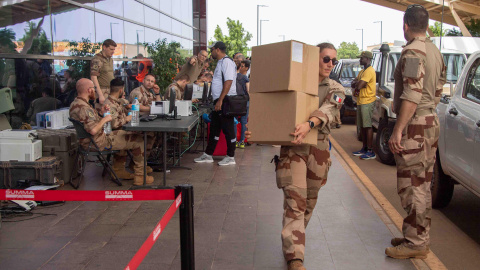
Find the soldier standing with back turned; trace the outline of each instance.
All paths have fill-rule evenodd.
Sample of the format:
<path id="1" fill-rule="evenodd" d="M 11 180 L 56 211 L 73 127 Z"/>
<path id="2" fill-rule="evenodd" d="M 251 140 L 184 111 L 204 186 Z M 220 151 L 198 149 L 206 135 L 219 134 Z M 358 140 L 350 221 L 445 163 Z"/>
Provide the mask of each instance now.
<path id="1" fill-rule="evenodd" d="M 428 256 L 430 243 L 429 234 L 431 219 L 432 202 L 430 187 L 439 135 L 439 123 L 435 109 L 439 101 L 446 78 L 446 68 L 440 51 L 426 36 L 429 18 L 428 12 L 423 6 L 415 4 L 408 7 L 404 15 L 403 27 L 405 38 L 408 42 L 402 53 L 394 73 L 395 83 L 394 110 L 397 114 L 397 121 L 389 141 L 389 146 L 395 157 L 397 172 L 397 188 L 403 208 L 408 212 L 402 226 L 404 238 L 394 238 L 390 243 L 395 247 L 390 247 L 385 250 L 386 255 L 397 259 L 414 258 L 424 259 Z"/>

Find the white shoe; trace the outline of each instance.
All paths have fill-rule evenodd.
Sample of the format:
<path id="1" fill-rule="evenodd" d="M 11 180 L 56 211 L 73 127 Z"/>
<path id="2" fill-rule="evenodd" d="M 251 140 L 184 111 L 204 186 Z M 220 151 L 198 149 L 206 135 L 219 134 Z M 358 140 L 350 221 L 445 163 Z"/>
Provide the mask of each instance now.
<path id="1" fill-rule="evenodd" d="M 214 162 L 213 157 L 205 153 L 203 153 L 199 158 L 195 158 L 194 161 L 194 162 L 199 163 L 212 163 Z"/>
<path id="2" fill-rule="evenodd" d="M 226 156 L 223 160 L 218 163 L 218 165 L 222 166 L 231 165 L 235 165 L 236 163 L 234 157 L 232 157 Z"/>

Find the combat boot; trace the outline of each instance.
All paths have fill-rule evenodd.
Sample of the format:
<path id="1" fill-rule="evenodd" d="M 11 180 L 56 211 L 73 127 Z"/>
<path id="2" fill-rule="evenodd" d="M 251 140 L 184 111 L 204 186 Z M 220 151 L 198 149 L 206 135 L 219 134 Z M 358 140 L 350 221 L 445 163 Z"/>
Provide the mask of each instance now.
<path id="1" fill-rule="evenodd" d="M 288 270 L 306 270 L 306 269 L 303 265 L 303 264 L 302 260 L 298 259 L 293 259 L 295 260 L 290 260 L 288 263 Z"/>
<path id="2" fill-rule="evenodd" d="M 139 186 L 143 185 L 144 181 L 143 175 L 135 175 L 133 185 L 135 186 Z M 146 179 L 146 184 L 152 184 L 154 182 L 154 178 L 152 176 L 148 176 L 147 174 Z"/>
<path id="3" fill-rule="evenodd" d="M 114 171 L 118 178 L 126 180 L 129 180 L 134 178 L 134 174 L 130 173 L 129 172 L 125 170 L 125 162 L 121 160 L 117 159 L 114 159 L 114 163 L 112 167 Z"/>
<path id="4" fill-rule="evenodd" d="M 152 168 L 149 166 L 148 165 L 146 170 L 148 175 L 149 174 L 153 172 L 153 168 Z M 130 169 L 133 171 L 134 171 L 134 163 L 133 161 L 131 162 L 130 163 L 128 167 Z"/>
<path id="5" fill-rule="evenodd" d="M 426 259 L 429 252 L 429 249 L 425 248 L 421 249 L 413 249 L 408 247 L 403 244 L 400 244 L 399 246 L 386 248 L 385 253 L 387 256 L 398 259 L 406 259 L 411 258 L 422 259 Z"/>
<path id="6" fill-rule="evenodd" d="M 394 247 L 398 246 L 404 243 L 405 242 L 405 238 L 392 238 L 391 241 L 391 245 Z M 430 246 L 430 245 L 428 242 L 426 246 L 427 250 L 429 250 Z"/>

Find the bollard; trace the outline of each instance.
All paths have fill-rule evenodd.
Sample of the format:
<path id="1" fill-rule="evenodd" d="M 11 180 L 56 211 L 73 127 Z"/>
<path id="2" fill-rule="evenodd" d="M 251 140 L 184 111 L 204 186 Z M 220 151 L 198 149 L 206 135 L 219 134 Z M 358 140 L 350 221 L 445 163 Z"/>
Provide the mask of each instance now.
<path id="1" fill-rule="evenodd" d="M 180 192 L 182 193 L 182 200 L 181 204 L 179 208 L 180 222 L 180 240 L 181 270 L 194 270 L 195 268 L 194 236 L 194 224 L 193 205 L 194 201 L 193 194 L 193 185 L 184 184 L 182 185 L 177 185 L 175 188 L 175 193 L 177 197 Z"/>

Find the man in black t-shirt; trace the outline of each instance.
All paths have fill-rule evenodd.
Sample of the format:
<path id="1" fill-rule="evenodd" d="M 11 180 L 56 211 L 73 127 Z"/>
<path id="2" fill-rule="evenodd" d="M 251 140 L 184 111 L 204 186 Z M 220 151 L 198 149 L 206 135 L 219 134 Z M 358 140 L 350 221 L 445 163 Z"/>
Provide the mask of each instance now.
<path id="1" fill-rule="evenodd" d="M 240 95 L 245 95 L 249 96 L 249 79 L 246 75 L 250 67 L 250 61 L 248 60 L 243 60 L 240 64 L 237 75 L 237 94 Z M 249 102 L 247 102 L 247 114 L 239 119 L 242 126 L 241 133 L 241 138 L 239 142 L 237 142 L 236 147 L 241 149 L 245 148 L 245 134 L 249 111 Z"/>

